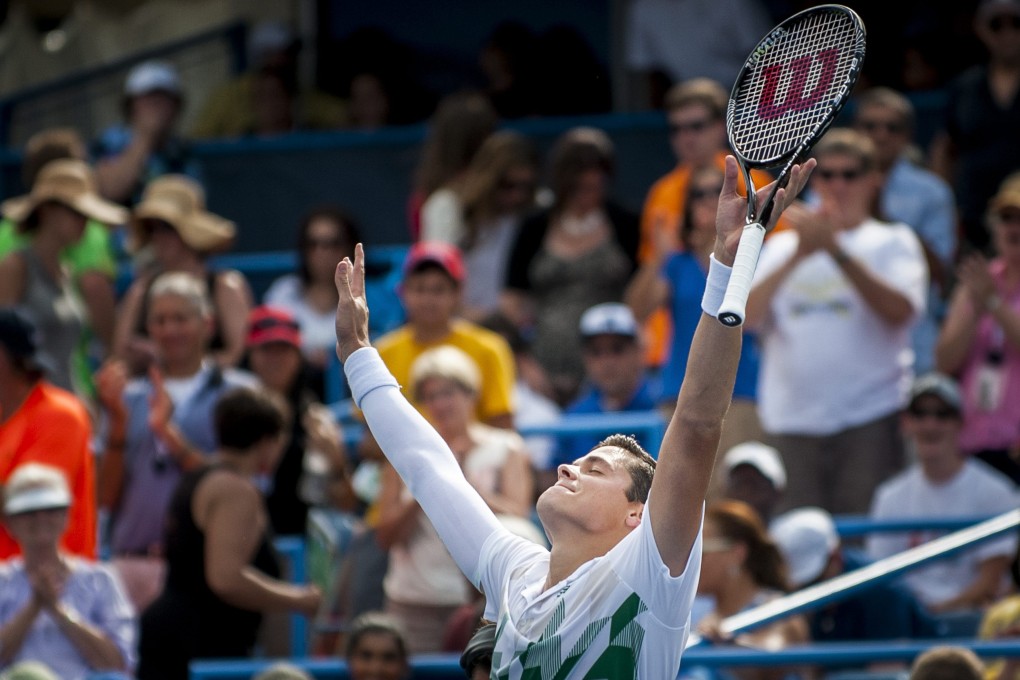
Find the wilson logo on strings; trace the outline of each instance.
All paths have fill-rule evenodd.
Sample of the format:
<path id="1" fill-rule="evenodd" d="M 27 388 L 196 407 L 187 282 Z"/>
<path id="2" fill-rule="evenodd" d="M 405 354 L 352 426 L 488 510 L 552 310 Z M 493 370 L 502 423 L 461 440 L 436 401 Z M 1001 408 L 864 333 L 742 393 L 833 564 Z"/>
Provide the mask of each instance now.
<path id="1" fill-rule="evenodd" d="M 807 109 L 818 103 L 829 89 L 834 79 L 838 58 L 838 50 L 834 48 L 820 51 L 814 55 L 806 55 L 783 64 L 773 64 L 764 68 L 762 73 L 765 83 L 757 108 L 758 116 L 765 120 L 772 120 L 793 112 L 799 112 Z M 790 69 L 789 84 L 781 101 L 775 101 L 786 69 Z M 816 60 L 820 63 L 820 72 L 816 82 L 810 91 L 806 91 L 808 81 Z"/>

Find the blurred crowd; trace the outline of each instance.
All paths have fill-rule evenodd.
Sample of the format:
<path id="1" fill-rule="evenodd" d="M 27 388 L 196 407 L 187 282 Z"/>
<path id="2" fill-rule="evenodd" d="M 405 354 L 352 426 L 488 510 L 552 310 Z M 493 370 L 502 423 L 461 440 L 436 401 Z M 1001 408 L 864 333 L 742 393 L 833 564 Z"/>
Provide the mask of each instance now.
<path id="1" fill-rule="evenodd" d="M 259 61 L 205 102 L 194 130 L 179 130 L 184 90 L 173 64 L 146 60 L 124 82 L 124 121 L 88 141 L 71 127 L 42 130 L 23 148 L 23 194 L 0 205 L 0 478 L 4 485 L 0 544 L 0 665 L 47 677 L 184 678 L 193 659 L 287 654 L 280 614 L 296 611 L 313 622 L 312 653 L 346 657 L 354 678 L 407 678 L 409 654 L 459 652 L 468 677 L 483 677 L 494 631 L 480 620 L 485 600 L 464 577 L 349 402 L 331 402 L 326 385 L 336 373 L 334 272 L 372 223 L 329 203 L 294 216 L 295 267 L 258 296 L 243 271 L 216 265 L 244 227 L 207 209 L 200 165 L 189 155 L 187 139 L 275 134 L 348 125 L 369 128 L 403 122 L 384 76 L 367 70 L 353 78 L 346 101 L 296 85 L 294 35 L 276 25 L 259 28 Z M 860 543 L 841 541 L 835 521 L 850 514 L 890 520 L 991 516 L 1017 507 L 1020 449 L 1020 0 L 981 0 L 971 26 L 987 57 L 947 82 L 946 117 L 930 145 L 917 143 L 915 110 L 904 91 L 866 83 L 858 87 L 847 118 L 812 149 L 817 162 L 806 198 L 789 208 L 765 243 L 749 299 L 743 349 L 704 522 L 704 560 L 695 624 L 700 635 L 720 639 L 726 617 L 925 543 L 942 534 L 933 530 L 873 534 Z M 547 540 L 534 511 L 536 498 L 630 412 L 668 419 L 681 386 L 705 283 L 726 159 L 726 80 L 770 23 L 765 8 L 713 2 L 715 10 L 746 21 L 727 39 L 704 44 L 655 35 L 685 3 L 635 3 L 632 67 L 646 69 L 641 91 L 662 104 L 676 167 L 652 185 L 638 214 L 611 199 L 617 149 L 601 128 L 571 128 L 542 156 L 532 138 L 503 126 L 511 118 L 597 111 L 608 90 L 549 91 L 517 77 L 531 49 L 519 27 L 503 27 L 485 48 L 490 87 L 443 96 L 432 112 L 407 206 L 408 238 L 398 289 L 402 321 L 372 340 L 409 399 L 449 444 L 470 483 L 509 529 L 542 545 Z M 985 638 L 1015 636 L 1020 624 L 1018 545 L 1012 534 L 916 570 L 902 579 L 740 637 L 738 642 L 770 649 L 811 640 L 883 640 L 937 635 L 949 616 L 970 617 Z M 313 554 L 309 583 L 294 583 L 272 545 L 276 536 L 302 536 Z M 605 426 L 560 435 L 519 433 L 601 413 Z M 817 668 L 795 668 L 776 674 L 750 669 L 719 678 L 821 677 Z M 1012 661 L 988 665 L 988 678 L 1015 678 Z M 547 59 L 566 72 L 584 72 L 583 51 L 571 60 Z M 281 666 L 258 677 L 304 677 Z M 772 179 L 756 170 L 749 178 L 759 188 Z"/>

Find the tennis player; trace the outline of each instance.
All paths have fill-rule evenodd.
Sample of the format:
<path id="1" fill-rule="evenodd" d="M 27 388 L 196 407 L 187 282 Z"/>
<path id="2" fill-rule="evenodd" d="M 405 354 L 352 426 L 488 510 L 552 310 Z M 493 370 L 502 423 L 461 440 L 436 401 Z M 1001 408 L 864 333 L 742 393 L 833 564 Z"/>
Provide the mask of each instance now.
<path id="1" fill-rule="evenodd" d="M 589 678 L 665 680 L 676 676 L 688 634 L 690 614 L 700 572 L 703 507 L 722 424 L 732 393 L 741 342 L 740 328 L 728 328 L 716 320 L 744 222 L 747 200 L 737 194 L 737 162 L 728 156 L 717 216 L 717 239 L 703 302 L 704 313 L 692 342 L 687 372 L 656 463 L 632 438 L 614 434 L 573 464 L 559 466 L 557 482 L 538 498 L 537 511 L 552 545 L 549 551 L 506 530 L 467 481 L 447 444 L 409 403 L 369 342 L 362 245 L 357 245 L 354 263 L 347 258 L 338 265 L 337 349 L 355 399 L 379 445 L 424 510 L 462 571 L 486 596 L 485 618 L 498 623 L 491 676 L 507 680 Z M 810 160 L 792 170 L 788 187 L 778 192 L 772 223 L 802 188 L 815 162 Z"/>

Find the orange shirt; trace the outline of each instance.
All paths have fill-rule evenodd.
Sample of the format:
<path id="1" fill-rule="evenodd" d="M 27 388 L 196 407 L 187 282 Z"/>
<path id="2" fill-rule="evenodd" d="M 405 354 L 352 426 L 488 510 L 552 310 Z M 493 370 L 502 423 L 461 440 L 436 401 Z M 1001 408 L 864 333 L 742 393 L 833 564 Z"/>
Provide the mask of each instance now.
<path id="1" fill-rule="evenodd" d="M 94 463 L 90 446 L 92 431 L 90 417 L 81 402 L 71 393 L 41 381 L 31 391 L 25 401 L 0 427 L 0 481 L 5 483 L 15 468 L 26 462 L 34 462 L 60 468 L 66 475 L 73 499 L 67 529 L 61 541 L 62 548 L 73 554 L 92 559 L 96 558 L 97 529 Z M 18 545 L 4 527 L 0 527 L 0 560 L 21 553 Z"/>
<path id="2" fill-rule="evenodd" d="M 638 252 L 639 263 L 645 264 L 655 256 L 656 232 L 663 231 L 671 235 L 675 248 L 680 249 L 679 225 L 685 210 L 686 193 L 692 170 L 690 166 L 680 164 L 672 171 L 655 182 L 649 191 L 641 214 L 641 235 Z M 645 333 L 648 344 L 646 362 L 652 366 L 661 366 L 665 361 L 669 350 L 671 327 L 667 311 L 661 308 L 653 313 L 645 323 Z M 773 180 L 767 172 L 752 170 L 752 178 L 757 189 Z M 719 152 L 714 162 L 722 171 L 727 152 Z M 743 177 L 739 174 L 740 191 L 744 191 Z M 781 219 L 775 230 L 780 231 L 784 226 Z"/>

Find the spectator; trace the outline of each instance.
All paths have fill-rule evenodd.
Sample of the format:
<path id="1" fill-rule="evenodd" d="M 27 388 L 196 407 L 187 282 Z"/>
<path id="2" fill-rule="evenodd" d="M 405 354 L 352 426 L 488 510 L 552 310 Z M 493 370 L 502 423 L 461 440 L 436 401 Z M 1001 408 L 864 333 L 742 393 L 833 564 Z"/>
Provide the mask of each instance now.
<path id="1" fill-rule="evenodd" d="M 87 397 L 89 390 L 80 380 L 81 372 L 75 370 L 74 360 L 86 323 L 87 312 L 61 262 L 63 250 L 81 241 L 89 218 L 110 225 L 121 224 L 128 215 L 123 209 L 100 198 L 96 193 L 93 172 L 82 160 L 62 159 L 49 163 L 40 172 L 28 195 L 9 200 L 0 208 L 5 216 L 17 225 L 21 232 L 29 235 L 29 243 L 0 260 L 0 305 L 17 305 L 32 318 L 40 335 L 40 350 L 45 353 L 51 369 L 50 380 L 59 387 Z M 112 310 L 106 310 L 105 314 L 108 318 Z"/>
<path id="2" fill-rule="evenodd" d="M 410 676 L 409 655 L 405 638 L 398 621 L 380 612 L 373 611 L 362 614 L 352 622 L 347 637 L 345 656 L 351 680 L 405 680 Z"/>
<path id="3" fill-rule="evenodd" d="M 164 592 L 141 616 L 138 679 L 188 678 L 188 663 L 194 659 L 250 656 L 264 612 L 295 611 L 310 617 L 317 613 L 322 594 L 316 586 L 296 585 L 279 580 L 281 569 L 270 542 L 268 517 L 262 496 L 250 478 L 275 466 L 285 440 L 285 416 L 282 405 L 266 394 L 251 388 L 238 388 L 223 394 L 214 407 L 215 427 L 219 445 L 211 464 L 191 471 L 181 478 L 167 512 L 165 547 L 168 568 Z"/>
<path id="4" fill-rule="evenodd" d="M 293 314 L 300 327 L 305 359 L 315 374 L 314 386 L 320 399 L 324 396 L 323 375 L 335 350 L 335 311 L 338 297 L 333 279 L 337 265 L 344 256 L 352 256 L 354 247 L 361 239 L 360 231 L 356 223 L 340 209 L 334 206 L 323 206 L 311 210 L 299 223 L 297 245 L 298 273 L 286 275 L 274 281 L 264 295 L 265 304 L 286 309 Z"/>
<path id="5" fill-rule="evenodd" d="M 974 456 L 1020 484 L 1020 466 L 1009 451 L 1020 442 L 1020 289 L 1017 284 L 1020 273 L 1020 184 L 1006 182 L 989 204 L 988 220 L 998 256 L 990 261 L 974 252 L 961 261 L 957 274 L 959 284 L 952 297 L 948 314 L 938 340 L 936 355 L 939 370 L 959 377 L 963 390 L 963 422 L 960 445 L 963 453 Z"/>
<path id="6" fill-rule="evenodd" d="M 547 375 L 532 354 L 530 345 L 512 322 L 499 312 L 488 317 L 482 325 L 502 336 L 507 342 L 513 354 L 517 379 L 513 391 L 514 414 L 513 427 L 519 430 L 534 426 L 547 426 L 560 421 L 561 409 L 550 397 L 552 392 Z M 525 447 L 532 460 L 533 470 L 544 470 L 549 467 L 556 443 L 552 435 L 532 435 L 525 437 Z"/>
<path id="7" fill-rule="evenodd" d="M 698 0 L 683 2 L 668 0 L 635 0 L 628 8 L 625 32 L 625 62 L 630 75 L 631 105 L 640 109 L 659 106 L 664 93 L 670 84 L 686 82 L 696 78 L 709 78 L 727 88 L 731 86 L 749 54 L 771 27 L 771 18 L 760 0 Z"/>
<path id="8" fill-rule="evenodd" d="M 666 95 L 665 106 L 671 147 L 677 162 L 676 167 L 653 184 L 646 197 L 641 216 L 641 234 L 638 257 L 643 265 L 651 264 L 659 257 L 666 257 L 674 250 L 686 247 L 684 241 L 692 229 L 688 198 L 693 191 L 691 184 L 692 173 L 714 167 L 722 174 L 727 147 L 725 116 L 728 94 L 721 84 L 705 78 L 696 78 L 673 86 Z M 648 361 L 651 366 L 660 366 L 667 360 L 669 348 L 670 319 L 664 310 L 654 312 L 646 325 L 649 343 Z M 756 186 L 763 186 L 772 180 L 767 173 L 756 170 L 751 173 Z M 776 228 L 783 228 L 782 220 Z"/>
<path id="9" fill-rule="evenodd" d="M 621 303 L 604 303 L 592 307 L 585 311 L 580 320 L 581 352 L 585 369 L 585 391 L 564 410 L 565 414 L 604 414 L 641 411 L 655 411 L 657 392 L 645 371 L 643 361 L 643 346 L 638 325 L 629 308 Z M 548 470 L 554 475 L 559 464 L 571 464 L 598 446 L 601 437 L 593 435 L 560 436 L 557 452 Z M 553 477 L 543 488 L 555 482 Z M 650 442 L 638 442 L 646 446 Z"/>
<path id="10" fill-rule="evenodd" d="M 54 386 L 45 379 L 44 360 L 31 322 L 21 312 L 3 306 L 0 310 L 0 482 L 6 483 L 16 466 L 30 461 L 60 468 L 64 473 L 73 495 L 65 532 L 60 541 L 61 550 L 92 560 L 96 557 L 97 522 L 96 517 L 95 479 L 91 447 L 92 429 L 90 417 L 80 401 L 71 394 Z M 19 549 L 13 537 L 0 525 L 0 560 L 16 555 Z"/>
<path id="11" fill-rule="evenodd" d="M 897 425 L 911 371 L 908 356 L 911 326 L 923 309 L 928 282 L 923 252 L 916 236 L 907 225 L 881 223 L 871 213 L 881 183 L 873 142 L 859 133 L 841 128 L 828 132 L 813 150 L 818 163 L 811 179 L 821 200 L 817 207 L 794 205 L 785 214 L 792 229 L 774 235 L 763 248 L 747 307 L 747 323 L 761 332 L 762 364 L 759 381 L 759 411 L 769 444 L 782 451 L 789 475 L 784 507 L 820 506 L 834 513 L 865 513 L 876 485 L 903 467 L 903 448 Z"/>
<path id="12" fill-rule="evenodd" d="M 1018 574 L 1014 563 L 1012 571 L 1013 592 L 992 605 L 983 615 L 977 635 L 979 640 L 1005 640 L 1016 639 L 1020 634 L 1020 596 L 1016 592 L 1018 585 Z M 1016 680 L 1020 671 L 1020 659 L 1010 657 L 986 659 L 987 669 L 984 680 Z"/>
<path id="13" fill-rule="evenodd" d="M 416 240 L 426 232 L 426 226 L 430 224 L 440 227 L 456 213 L 456 192 L 472 160 L 486 138 L 495 131 L 499 119 L 485 96 L 479 93 L 467 91 L 449 95 L 440 102 L 429 123 L 429 131 L 423 144 L 420 159 L 415 172 L 415 185 L 408 204 L 411 238 Z"/>
<path id="14" fill-rule="evenodd" d="M 666 413 L 672 412 L 686 370 L 691 341 L 702 314 L 700 301 L 705 289 L 709 261 L 715 242 L 715 214 L 723 181 L 723 170 L 711 164 L 690 171 L 684 190 L 684 214 L 680 228 L 681 252 L 674 251 L 671 235 L 661 231 L 652 234 L 658 241 L 655 255 L 644 262 L 628 288 L 625 299 L 640 320 L 644 320 L 661 309 L 668 309 L 667 323 L 672 329 L 661 376 L 663 397 L 661 405 Z M 755 336 L 745 332 L 732 402 L 726 418 L 720 446 L 724 449 L 743 441 L 762 438 L 763 434 L 756 408 L 759 353 Z M 653 326 L 650 331 L 655 334 L 659 329 Z"/>
<path id="15" fill-rule="evenodd" d="M 254 26 L 249 41 L 250 71 L 214 90 L 205 103 L 190 134 L 197 139 L 236 137 L 267 132 L 281 132 L 295 129 L 310 130 L 339 128 L 347 124 L 347 111 L 343 101 L 312 88 L 301 86 L 298 80 L 298 59 L 302 45 L 290 27 L 278 21 L 264 21 Z"/>
<path id="16" fill-rule="evenodd" d="M 34 661 L 28 661 L 14 664 L 4 671 L 0 673 L 0 680 L 61 680 L 48 666 L 40 662 Z"/>
<path id="17" fill-rule="evenodd" d="M 933 622 L 913 595 L 900 584 L 885 582 L 874 585 L 856 595 L 815 610 L 808 615 L 812 642 L 867 640 L 885 641 L 934 637 L 935 631 Z M 831 515 L 820 508 L 805 507 L 793 510 L 776 518 L 769 530 L 790 568 L 790 584 L 795 591 L 867 566 L 871 562 L 858 551 L 842 544 Z"/>
<path id="18" fill-rule="evenodd" d="M 917 657 L 911 669 L 910 680 L 981 680 L 983 676 L 983 665 L 977 656 L 970 650 L 962 647 L 948 646 L 937 646 L 928 650 Z"/>
<path id="19" fill-rule="evenodd" d="M 913 331 L 914 367 L 918 375 L 934 369 L 935 344 L 945 311 L 945 295 L 956 250 L 956 212 L 952 190 L 939 176 L 916 164 L 909 157 L 915 119 L 914 109 L 909 99 L 892 89 L 877 86 L 868 90 L 858 98 L 855 110 L 854 127 L 871 138 L 875 145 L 878 168 L 884 178 L 879 204 L 881 213 L 885 218 L 908 225 L 917 233 L 927 262 L 931 281 L 925 314 L 919 319 Z"/>
<path id="20" fill-rule="evenodd" d="M 401 384 L 409 385 L 411 364 L 426 350 L 441 345 L 453 345 L 469 355 L 481 372 L 481 386 L 475 411 L 479 421 L 498 427 L 512 427 L 514 367 L 509 347 L 501 337 L 473 323 L 457 318 L 466 274 L 460 250 L 448 244 L 433 242 L 419 242 L 411 248 L 405 261 L 401 293 L 407 317 L 407 324 L 380 338 L 374 343 L 387 366 Z M 420 405 L 410 394 L 412 403 Z"/>
<path id="21" fill-rule="evenodd" d="M 88 325 L 92 338 L 81 344 L 76 354 L 75 364 L 82 384 L 88 384 L 92 368 L 87 361 L 93 353 L 90 341 L 94 337 L 101 345 L 101 354 L 111 352 L 115 312 L 114 277 L 116 273 L 111 230 L 121 225 L 105 225 L 91 218 L 87 222 L 83 236 L 78 242 L 64 249 L 60 260 L 68 269 L 71 278 L 87 309 Z M 70 128 L 54 128 L 44 130 L 34 135 L 26 142 L 22 164 L 22 184 L 31 191 L 42 168 L 51 161 L 68 158 L 85 161 L 88 157 L 85 145 L 78 133 Z M 10 219 L 4 218 L 0 223 L 0 257 L 29 244 L 31 238 Z"/>
<path id="22" fill-rule="evenodd" d="M 187 145 L 177 134 L 176 127 L 184 106 L 183 92 L 178 72 L 171 63 L 160 61 L 146 61 L 134 67 L 125 80 L 123 110 L 125 123 L 113 126 L 104 131 L 93 145 L 92 156 L 97 160 L 96 173 L 99 190 L 104 197 L 120 203 L 129 204 L 137 200 L 144 186 L 156 178 L 169 173 L 177 173 L 198 177 L 198 167 Z"/>
<path id="23" fill-rule="evenodd" d="M 960 216 L 960 234 L 968 245 L 979 250 L 987 249 L 990 239 L 984 220 L 984 214 L 990 198 L 1006 175 L 1017 168 L 1016 149 L 1020 148 L 1020 106 L 1017 101 L 1020 90 L 1020 0 L 980 0 L 972 27 L 987 51 L 987 61 L 962 72 L 949 85 L 944 128 L 933 141 L 931 147 L 931 165 L 955 190 Z"/>
<path id="24" fill-rule="evenodd" d="M 518 119 L 537 115 L 541 107 L 536 55 L 537 40 L 530 28 L 520 22 L 509 20 L 496 25 L 486 40 L 478 57 L 478 64 L 486 80 L 485 91 L 500 119 Z"/>
<path id="25" fill-rule="evenodd" d="M 595 304 L 619 300 L 636 267 L 637 217 L 609 200 L 608 190 L 614 167 L 614 149 L 608 136 L 597 128 L 570 129 L 558 139 L 551 153 L 550 174 L 554 200 L 552 206 L 524 221 L 510 255 L 503 310 L 519 327 L 534 331 L 533 348 L 536 357 L 550 376 L 557 401 L 565 405 L 576 397 L 584 372 L 580 356 L 579 320 L 584 311 Z"/>
<path id="26" fill-rule="evenodd" d="M 274 535 L 303 535 L 306 530 L 307 515 L 310 506 L 327 504 L 328 487 L 334 476 L 349 480 L 346 448 L 342 431 L 330 412 L 308 388 L 306 365 L 301 352 L 302 337 L 296 320 L 285 309 L 266 306 L 261 306 L 253 310 L 249 318 L 248 347 L 250 368 L 265 388 L 274 393 L 289 406 L 287 440 L 282 456 L 272 471 L 272 483 L 265 502 Z"/>
<path id="27" fill-rule="evenodd" d="M 529 460 L 520 437 L 511 431 L 489 427 L 475 421 L 475 402 L 481 386 L 480 372 L 468 355 L 455 347 L 441 346 L 422 353 L 411 367 L 410 384 L 415 401 L 422 405 L 423 413 L 455 453 L 467 479 L 494 513 L 515 518 L 516 523 L 527 522 L 533 505 L 534 489 Z M 444 546 L 435 530 L 393 468 L 386 465 L 379 498 L 380 514 L 376 535 L 381 546 L 390 551 L 389 569 L 384 582 L 387 612 L 400 621 L 412 653 L 436 652 L 442 649 L 443 634 L 451 615 L 472 599 L 472 590 Z M 542 542 L 541 534 L 532 526 L 535 542 Z"/>
<path id="28" fill-rule="evenodd" d="M 730 448 L 722 458 L 721 465 L 723 472 L 723 498 L 744 502 L 753 508 L 766 526 L 771 526 L 778 506 L 786 487 L 787 479 L 786 470 L 779 451 L 772 447 L 757 441 L 747 441 Z M 797 565 L 791 564 L 795 570 Z"/>
<path id="29" fill-rule="evenodd" d="M 705 512 L 702 565 L 698 593 L 715 597 L 715 609 L 698 624 L 699 631 L 711 639 L 720 639 L 719 625 L 726 618 L 763 604 L 782 595 L 788 590 L 787 567 L 777 546 L 768 535 L 763 524 L 751 507 L 737 501 L 726 501 L 709 505 Z M 735 641 L 739 644 L 774 650 L 809 641 L 807 621 L 800 615 L 794 615 L 736 637 Z M 744 680 L 762 680 L 786 677 L 790 670 L 776 669 L 733 670 L 734 677 Z"/>
<path id="30" fill-rule="evenodd" d="M 62 469 L 29 461 L 21 465 L 7 479 L 4 490 L 4 522 L 21 549 L 22 557 L 5 563 L 0 568 L 0 667 L 27 661 L 44 662 L 62 680 L 83 680 L 95 671 L 129 671 L 134 664 L 135 624 L 134 612 L 117 580 L 105 565 L 64 554 L 58 543 L 68 524 L 70 507 L 75 503 Z"/>
<path id="31" fill-rule="evenodd" d="M 163 521 L 174 489 L 184 472 L 206 465 L 216 446 L 212 409 L 219 397 L 232 387 L 256 384 L 253 376 L 233 369 L 223 369 L 209 358 L 209 343 L 212 326 L 212 306 L 202 280 L 183 272 L 171 272 L 156 277 L 146 295 L 146 325 L 159 359 L 146 376 L 126 382 L 128 373 L 123 363 L 113 359 L 101 369 L 104 392 L 102 400 L 110 425 L 100 471 L 100 505 L 110 512 L 110 544 L 113 560 L 136 608 L 141 612 L 163 588 Z"/>
<path id="32" fill-rule="evenodd" d="M 479 627 L 465 648 L 460 659 L 460 665 L 470 680 L 485 680 L 490 677 L 497 625 L 489 621 Z"/>
<path id="33" fill-rule="evenodd" d="M 914 381 L 908 406 L 901 419 L 903 434 L 915 452 L 917 462 L 901 473 L 883 483 L 876 492 L 870 515 L 874 520 L 961 516 L 970 517 L 1003 513 L 1017 507 L 1016 491 L 1007 480 L 962 455 L 958 443 L 962 422 L 962 398 L 956 382 L 941 374 L 929 374 Z M 1017 549 L 1015 536 L 1006 536 L 912 571 L 905 576 L 904 583 L 929 610 L 936 613 L 983 608 L 999 596 L 1011 560 Z M 917 531 L 909 534 L 895 533 L 873 534 L 867 538 L 867 551 L 872 560 L 884 558 L 938 537 L 936 532 Z"/>
<path id="34" fill-rule="evenodd" d="M 463 313 L 466 318 L 476 321 L 497 310 L 505 281 L 510 249 L 518 234 L 521 218 L 536 206 L 537 158 L 534 148 L 527 138 L 513 131 L 498 131 L 485 140 L 472 160 L 456 190 L 449 193 L 449 203 L 440 218 L 426 220 L 423 224 L 422 240 L 443 241 L 459 246 L 464 254 L 466 276 Z M 433 195 L 437 200 L 444 189 Z"/>
<path id="35" fill-rule="evenodd" d="M 251 290 L 243 274 L 235 270 L 214 270 L 206 259 L 217 252 L 227 249 L 234 239 L 236 228 L 232 222 L 206 211 L 204 192 L 199 184 L 184 176 L 168 175 L 155 180 L 147 187 L 141 202 L 134 209 L 131 224 L 131 247 L 143 257 L 153 260 L 153 271 L 143 272 L 131 285 L 120 304 L 115 334 L 114 355 L 128 361 L 133 375 L 142 375 L 155 358 L 154 342 L 147 334 L 146 295 L 156 275 L 163 272 L 186 272 L 202 280 L 213 303 L 214 332 L 210 341 L 215 359 L 223 367 L 236 366 L 244 355 L 247 314 L 253 305 Z"/>
<path id="36" fill-rule="evenodd" d="M 254 676 L 251 680 L 314 680 L 313 677 L 300 668 L 292 664 L 285 662 L 277 662 Z"/>

